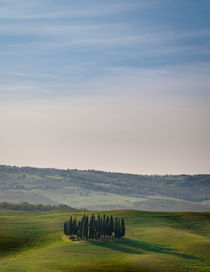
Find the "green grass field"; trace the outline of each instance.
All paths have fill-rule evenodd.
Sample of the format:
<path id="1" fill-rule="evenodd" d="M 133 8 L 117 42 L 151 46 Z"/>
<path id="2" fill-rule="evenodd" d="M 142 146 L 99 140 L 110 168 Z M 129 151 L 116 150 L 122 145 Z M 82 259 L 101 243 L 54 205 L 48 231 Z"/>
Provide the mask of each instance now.
<path id="1" fill-rule="evenodd" d="M 79 212 L 63 212 L 34 213 L 20 212 L 0 212 L 0 271 L 66 271 L 159 271 L 210 271 L 210 213 L 172 213 L 129 211 L 119 211 L 105 212 L 117 216 L 124 216 L 126 223 L 126 235 L 122 240 L 106 241 L 90 241 L 72 242 L 66 239 L 63 234 L 63 224 L 66 218 L 70 215 L 75 215 L 79 216 L 84 213 Z"/>

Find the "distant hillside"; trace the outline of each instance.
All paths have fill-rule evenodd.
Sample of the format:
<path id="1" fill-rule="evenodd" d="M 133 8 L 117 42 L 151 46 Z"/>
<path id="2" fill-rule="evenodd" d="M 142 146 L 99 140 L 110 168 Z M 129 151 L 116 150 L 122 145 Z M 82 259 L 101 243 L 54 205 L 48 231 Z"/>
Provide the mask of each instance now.
<path id="1" fill-rule="evenodd" d="M 8 166 L 0 165 L 0 202 L 5 201 L 15 203 L 27 202 L 32 204 L 55 205 L 63 204 L 77 208 L 83 208 L 103 210 L 104 209 L 133 209 L 161 211 L 210 211 L 210 175 L 167 175 L 163 176 L 155 175 L 150 176 L 146 175 L 139 175 L 115 173 L 91 170 L 82 170 L 70 169 L 66 170 L 34 168 L 30 167 L 22 167 Z"/>

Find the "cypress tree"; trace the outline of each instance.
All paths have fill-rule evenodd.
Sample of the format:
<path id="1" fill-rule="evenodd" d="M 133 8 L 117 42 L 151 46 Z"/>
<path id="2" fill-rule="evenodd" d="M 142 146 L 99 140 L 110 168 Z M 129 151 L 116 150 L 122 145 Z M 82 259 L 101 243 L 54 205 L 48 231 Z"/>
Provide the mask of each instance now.
<path id="1" fill-rule="evenodd" d="M 90 235 L 91 239 L 94 239 L 94 223 L 95 219 L 94 214 L 92 214 L 91 219 L 91 224 Z"/>
<path id="2" fill-rule="evenodd" d="M 72 225 L 72 215 L 69 220 L 69 235 L 72 235 L 73 234 L 72 230 L 73 232 Z"/>
<path id="3" fill-rule="evenodd" d="M 110 222 L 109 231 L 110 229 L 110 234 L 112 237 L 113 229 L 113 218 L 111 214 Z"/>
<path id="4" fill-rule="evenodd" d="M 85 220 L 85 238 L 88 239 L 88 229 L 89 225 L 88 220 L 89 222 L 88 215 Z"/>
<path id="5" fill-rule="evenodd" d="M 125 234 L 125 225 L 124 218 L 122 218 L 121 221 L 121 236 L 122 238 Z"/>
<path id="6" fill-rule="evenodd" d="M 85 214 L 84 217 L 82 219 L 82 239 L 86 238 L 85 237 Z"/>
<path id="7" fill-rule="evenodd" d="M 82 238 L 80 237 L 82 237 L 82 225 L 80 220 L 79 219 L 78 228 L 78 237 Z"/>
<path id="8" fill-rule="evenodd" d="M 67 235 L 67 223 L 65 221 L 64 226 L 64 234 Z"/>
<path id="9" fill-rule="evenodd" d="M 97 227 L 97 220 L 94 220 L 94 238 L 97 239 L 98 238 Z"/>
<path id="10" fill-rule="evenodd" d="M 74 236 L 75 232 L 75 221 L 76 220 L 72 219 L 71 226 L 71 232 Z"/>
<path id="11" fill-rule="evenodd" d="M 73 220 L 72 227 L 72 234 L 77 235 L 78 228 L 77 227 L 77 220 L 76 216 Z"/>
<path id="12" fill-rule="evenodd" d="M 109 216 L 107 216 L 106 219 L 105 228 L 105 232 L 106 236 L 109 236 L 110 235 L 109 224 Z"/>
<path id="13" fill-rule="evenodd" d="M 98 233 L 98 237 L 100 240 L 101 236 L 101 221 L 100 214 L 98 214 L 97 226 L 98 230 L 97 228 Z"/>
<path id="14" fill-rule="evenodd" d="M 119 238 L 119 234 L 120 230 L 119 225 L 119 221 L 117 217 L 116 216 L 115 221 L 114 228 L 115 238 Z"/>
<path id="15" fill-rule="evenodd" d="M 66 230 L 66 234 L 69 235 L 69 221 L 67 221 Z"/>
<path id="16" fill-rule="evenodd" d="M 77 217 L 75 217 L 75 235 L 77 235 L 78 230 Z"/>
<path id="17" fill-rule="evenodd" d="M 89 221 L 89 217 L 84 214 L 84 216 L 77 222 L 77 217 L 72 218 L 72 215 L 64 224 L 64 234 L 67 235 L 75 235 L 83 239 L 99 239 L 103 236 L 104 239 L 110 239 L 110 236 L 111 238 L 114 231 L 114 237 L 116 238 L 123 237 L 125 234 L 125 222 L 124 218 L 119 218 L 117 217 L 113 218 L 112 214 L 111 217 L 105 215 L 105 213 L 102 218 L 99 213 L 97 218 L 96 219 L 93 213 Z"/>
<path id="18" fill-rule="evenodd" d="M 102 233 L 104 237 L 105 240 L 105 232 L 106 228 L 105 223 L 106 225 L 105 217 L 105 213 L 103 216 L 102 229 Z"/>
<path id="19" fill-rule="evenodd" d="M 92 236 L 92 215 L 90 219 L 89 232 L 89 240 Z"/>

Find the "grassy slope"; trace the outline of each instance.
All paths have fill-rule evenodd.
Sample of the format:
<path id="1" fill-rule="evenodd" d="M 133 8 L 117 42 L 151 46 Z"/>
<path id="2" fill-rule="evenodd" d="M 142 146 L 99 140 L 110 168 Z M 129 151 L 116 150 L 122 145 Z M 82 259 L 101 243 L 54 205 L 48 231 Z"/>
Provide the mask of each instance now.
<path id="1" fill-rule="evenodd" d="M 0 213 L 0 271 L 92 271 L 202 271 L 210 271 L 210 263 L 208 260 L 210 256 L 210 213 L 171 213 L 128 211 L 112 211 L 112 214 L 125 217 L 126 221 L 127 233 L 125 238 L 117 241 L 103 242 L 92 241 L 86 242 L 73 242 L 67 241 L 63 235 L 63 222 L 70 214 L 77 215 L 81 215 L 81 212 L 68 212 L 31 213 L 26 213 L 4 212 Z"/>

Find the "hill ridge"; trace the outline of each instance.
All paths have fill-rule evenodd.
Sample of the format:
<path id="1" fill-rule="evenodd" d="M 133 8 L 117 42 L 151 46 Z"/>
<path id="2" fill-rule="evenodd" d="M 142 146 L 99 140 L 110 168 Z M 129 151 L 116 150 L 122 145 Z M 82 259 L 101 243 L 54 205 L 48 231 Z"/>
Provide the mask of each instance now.
<path id="1" fill-rule="evenodd" d="M 14 203 L 27 202 L 32 204 L 55 205 L 64 204 L 75 208 L 102 209 L 133 209 L 165 211 L 210 211 L 210 175 L 206 174 L 186 175 L 188 174 L 176 175 L 138 175 L 136 174 L 108 172 L 96 170 L 61 169 L 49 168 L 40 168 L 28 166 L 21 167 L 4 165 L 0 165 L 0 200 Z"/>

